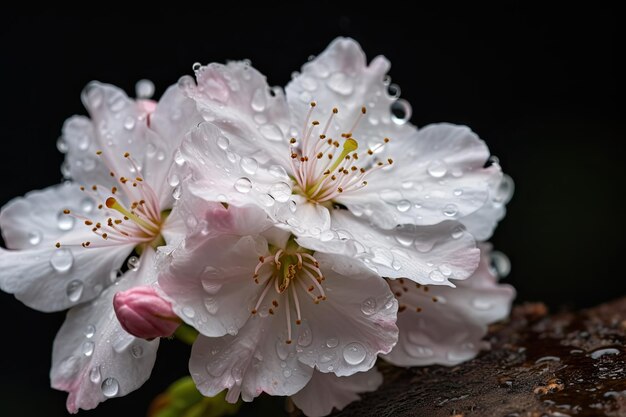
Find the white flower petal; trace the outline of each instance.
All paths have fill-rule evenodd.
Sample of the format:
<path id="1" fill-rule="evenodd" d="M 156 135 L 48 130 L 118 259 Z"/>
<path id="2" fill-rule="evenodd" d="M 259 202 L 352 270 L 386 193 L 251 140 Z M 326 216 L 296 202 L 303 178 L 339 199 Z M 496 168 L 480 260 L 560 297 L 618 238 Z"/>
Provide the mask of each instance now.
<path id="1" fill-rule="evenodd" d="M 67 408 L 73 414 L 80 409 L 92 409 L 107 398 L 123 396 L 141 386 L 149 377 L 155 360 L 159 340 L 148 341 L 131 336 L 122 329 L 114 313 L 112 300 L 115 293 L 138 285 L 149 284 L 154 280 L 153 267 L 154 254 L 150 249 L 144 256 L 139 271 L 128 271 L 120 280 L 118 284 L 107 289 L 93 302 L 75 308 L 69 311 L 65 322 L 55 338 L 50 376 L 53 388 L 69 392 Z"/>
<path id="2" fill-rule="evenodd" d="M 30 249 L 47 246 L 52 247 L 57 240 L 62 236 L 69 233 L 75 228 L 78 221 L 64 214 L 62 210 L 69 209 L 86 216 L 96 210 L 95 203 L 92 199 L 79 190 L 79 186 L 69 183 L 49 187 L 45 189 L 28 192 L 24 197 L 17 197 L 5 205 L 0 212 L 0 227 L 7 249 Z"/>
<path id="3" fill-rule="evenodd" d="M 359 393 L 371 392 L 376 390 L 383 383 L 383 376 L 375 367 L 366 372 L 360 372 L 347 377 L 338 377 L 331 373 L 324 373 L 315 371 L 310 381 L 302 390 L 291 396 L 294 403 L 307 417 L 322 417 L 330 414 L 333 409 L 341 410 L 349 404 L 360 399 Z"/>
<path id="4" fill-rule="evenodd" d="M 371 173 L 367 180 L 369 184 L 356 192 L 343 194 L 336 200 L 354 212 L 363 213 L 380 227 L 390 229 L 400 224 L 431 225 L 447 220 L 464 218 L 484 206 L 488 198 L 490 184 L 502 176 L 499 166 L 483 167 L 489 156 L 489 152 L 485 144 L 468 127 L 445 124 L 428 125 L 404 140 L 393 140 L 384 148 L 384 154 L 392 158 L 393 162 L 389 169 L 380 169 Z"/>
<path id="5" fill-rule="evenodd" d="M 221 131 L 209 123 L 203 123 L 189 133 L 181 148 L 181 152 L 191 173 L 192 177 L 189 183 L 189 192 L 208 201 L 226 202 L 233 205 L 240 206 L 252 204 L 262 207 L 274 218 L 278 216 L 277 212 L 284 212 L 292 193 L 290 181 L 285 172 L 282 168 L 258 166 L 257 161 L 250 157 L 242 156 L 230 150 L 228 146 L 229 141 L 223 136 Z"/>
<path id="6" fill-rule="evenodd" d="M 378 353 L 390 351 L 397 339 L 396 315 L 397 304 L 385 281 L 359 263 L 348 258 L 320 253 L 315 254 L 325 279 L 322 285 L 326 293 L 327 299 L 316 304 L 305 296 L 300 296 L 303 322 L 298 328 L 299 334 L 296 342 L 299 347 L 298 357 L 300 361 L 325 373 L 333 373 L 339 376 L 347 376 L 370 369 L 374 365 Z"/>
<path id="7" fill-rule="evenodd" d="M 150 128 L 146 132 L 146 146 L 151 148 L 145 160 L 144 175 L 149 179 L 150 183 L 159 199 L 162 207 L 171 207 L 174 202 L 172 195 L 172 189 L 178 185 L 179 180 L 172 176 L 167 179 L 173 159 L 177 164 L 185 162 L 174 157 L 176 151 L 189 129 L 198 125 L 202 120 L 194 101 L 183 95 L 179 87 L 175 85 L 168 88 L 159 101 L 154 112 L 150 116 Z M 165 156 L 160 159 L 160 152 Z"/>
<path id="8" fill-rule="evenodd" d="M 482 339 L 486 333 L 488 324 L 508 317 L 515 292 L 511 286 L 499 284 L 489 265 L 490 257 L 490 247 L 483 246 L 480 266 L 476 273 L 466 280 L 458 282 L 458 286 L 454 289 L 440 286 L 430 286 L 428 292 L 409 283 L 396 281 L 390 282 L 392 289 L 397 289 L 401 295 L 398 299 L 400 305 L 406 307 L 398 315 L 398 325 L 400 332 L 398 344 L 391 352 L 383 357 L 397 366 L 418 366 L 434 364 L 454 365 L 474 357 L 482 347 Z M 432 302 L 434 297 L 438 302 Z M 419 307 L 421 312 L 415 311 Z"/>
<path id="9" fill-rule="evenodd" d="M 253 281 L 253 273 L 259 257 L 267 253 L 267 242 L 260 237 L 223 235 L 215 237 L 204 238 L 198 237 L 186 242 L 185 249 L 179 249 L 174 252 L 167 268 L 159 277 L 159 285 L 172 302 L 174 311 L 186 322 L 207 336 L 222 336 L 228 333 L 235 334 L 248 320 L 260 289 Z"/>
<path id="10" fill-rule="evenodd" d="M 246 62 L 230 62 L 226 65 L 213 63 L 196 70 L 197 87 L 190 87 L 189 95 L 196 100 L 199 109 L 206 120 L 218 126 L 232 143 L 233 151 L 256 157 L 262 163 L 273 161 L 287 167 L 289 163 L 288 139 L 291 129 L 288 109 L 282 90 L 278 88 L 270 89 L 264 76 Z"/>
<path id="11" fill-rule="evenodd" d="M 304 387 L 310 379 L 313 372 L 312 368 L 299 362 L 295 354 L 295 346 L 284 345 L 284 340 L 278 338 L 276 329 L 282 325 L 282 317 L 271 316 L 266 319 L 254 316 L 241 330 L 237 336 L 228 335 L 218 338 L 210 338 L 200 335 L 193 345 L 189 367 L 191 375 L 201 393 L 207 396 L 213 396 L 225 389 L 229 390 L 226 399 L 230 402 L 236 402 L 240 394 L 244 401 L 251 401 L 263 392 L 273 395 L 292 395 Z"/>
<path id="12" fill-rule="evenodd" d="M 128 244 L 101 248 L 56 248 L 51 243 L 48 247 L 43 247 L 27 250 L 16 251 L 0 249 L 0 269 L 2 273 L 0 280 L 0 286 L 3 291 L 14 294 L 16 298 L 31 308 L 47 312 L 63 310 L 69 307 L 96 297 L 117 278 L 116 273 L 134 247 Z"/>
<path id="13" fill-rule="evenodd" d="M 479 252 L 471 235 L 465 231 L 462 225 L 450 221 L 431 226 L 408 226 L 399 227 L 394 230 L 383 230 L 369 224 L 363 220 L 356 218 L 344 210 L 333 210 L 332 215 L 333 229 L 342 231 L 328 240 L 302 237 L 298 238 L 298 242 L 305 247 L 324 252 L 334 252 L 357 257 L 370 269 L 384 277 L 397 278 L 405 277 L 421 284 L 448 285 L 453 286 L 449 279 L 461 280 L 471 275 L 477 267 L 479 259 Z"/>
<path id="14" fill-rule="evenodd" d="M 514 187 L 513 181 L 508 175 L 504 174 L 501 178 L 497 178 L 490 184 L 489 197 L 485 205 L 475 212 L 459 220 L 466 226 L 468 231 L 479 241 L 484 241 L 490 238 L 494 231 L 498 223 L 506 215 L 506 205 L 513 195 Z"/>

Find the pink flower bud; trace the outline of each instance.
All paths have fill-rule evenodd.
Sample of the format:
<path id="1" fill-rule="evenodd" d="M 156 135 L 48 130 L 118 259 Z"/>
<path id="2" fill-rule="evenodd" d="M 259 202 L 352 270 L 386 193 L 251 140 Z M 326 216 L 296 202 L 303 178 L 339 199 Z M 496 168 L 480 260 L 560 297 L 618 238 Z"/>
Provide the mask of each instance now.
<path id="1" fill-rule="evenodd" d="M 122 327 L 129 333 L 137 337 L 149 340 L 159 337 L 166 337 L 171 336 L 181 323 L 180 318 L 173 312 L 171 304 L 166 300 L 159 296 L 153 287 L 149 286 L 133 287 L 126 291 L 116 293 L 113 302 L 116 315 Z"/>

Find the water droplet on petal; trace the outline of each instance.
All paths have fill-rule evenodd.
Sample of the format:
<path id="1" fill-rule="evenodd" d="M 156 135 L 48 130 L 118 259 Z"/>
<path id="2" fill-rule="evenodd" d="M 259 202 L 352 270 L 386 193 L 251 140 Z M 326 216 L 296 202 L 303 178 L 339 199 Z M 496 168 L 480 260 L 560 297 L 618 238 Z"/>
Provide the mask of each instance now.
<path id="1" fill-rule="evenodd" d="M 437 282 L 441 282 L 445 281 L 445 276 L 438 270 L 433 270 L 429 275 L 429 277 L 432 281 Z"/>
<path id="2" fill-rule="evenodd" d="M 175 164 L 176 163 L 178 166 L 182 166 L 185 162 L 185 161 L 184 157 L 180 151 L 181 150 L 176 150 L 174 157 Z"/>
<path id="3" fill-rule="evenodd" d="M 175 200 L 179 200 L 181 198 L 182 194 L 182 187 L 179 185 L 172 190 L 172 196 Z"/>
<path id="4" fill-rule="evenodd" d="M 274 124 L 267 124 L 262 126 L 261 126 L 259 130 L 262 135 L 267 139 L 273 141 L 283 141 L 283 135 L 279 127 Z"/>
<path id="5" fill-rule="evenodd" d="M 269 194 L 277 201 L 281 203 L 287 202 L 291 195 L 291 187 L 287 184 L 283 182 L 279 182 L 274 184 L 270 187 Z"/>
<path id="6" fill-rule="evenodd" d="M 69 270 L 72 266 L 74 261 L 72 253 L 69 249 L 62 248 L 54 251 L 50 259 L 50 263 L 53 268 L 58 272 L 65 272 Z"/>
<path id="7" fill-rule="evenodd" d="M 312 332 L 310 328 L 310 327 L 306 321 L 304 321 L 300 326 L 300 331 L 297 342 L 298 342 L 298 345 L 305 347 L 309 346 L 312 342 Z"/>
<path id="8" fill-rule="evenodd" d="M 57 216 L 57 225 L 59 229 L 63 231 L 67 231 L 72 229 L 75 223 L 75 218 L 63 212 L 64 211 L 60 211 Z"/>
<path id="9" fill-rule="evenodd" d="M 414 184 L 413 181 L 404 180 L 406 181 L 402 181 L 401 185 L 403 189 L 409 189 L 413 188 Z"/>
<path id="10" fill-rule="evenodd" d="M 117 269 L 113 269 L 110 273 L 109 279 L 110 277 L 110 282 L 113 283 L 117 281 L 123 274 L 121 270 Z"/>
<path id="11" fill-rule="evenodd" d="M 202 64 L 198 62 L 194 62 L 192 66 L 192 70 L 195 72 L 200 70 L 202 66 Z"/>
<path id="12" fill-rule="evenodd" d="M 333 337 L 326 339 L 326 346 L 329 348 L 334 348 L 338 345 L 339 341 L 338 338 L 334 337 Z"/>
<path id="13" fill-rule="evenodd" d="M 127 266 L 129 270 L 133 271 L 137 271 L 139 269 L 141 262 L 140 263 L 140 258 L 136 256 L 132 256 L 128 259 L 127 264 Z"/>
<path id="14" fill-rule="evenodd" d="M 400 97 L 401 93 L 401 91 L 400 87 L 396 84 L 391 84 L 391 79 L 389 76 L 387 86 L 387 90 L 389 97 L 394 98 L 396 99 Z M 385 81 L 386 80 L 382 81 L 385 82 Z"/>
<path id="15" fill-rule="evenodd" d="M 135 127 L 136 122 L 134 117 L 130 116 L 127 116 L 124 121 L 124 127 L 125 129 L 130 131 L 131 130 Z"/>
<path id="16" fill-rule="evenodd" d="M 89 197 L 87 197 L 82 200 L 81 201 L 80 206 L 83 213 L 87 214 L 92 212 L 95 207 L 95 204 L 93 199 Z"/>
<path id="17" fill-rule="evenodd" d="M 240 165 L 243 171 L 250 175 L 254 175 L 256 172 L 258 168 L 258 164 L 257 160 L 251 157 L 242 157 L 240 161 Z"/>
<path id="18" fill-rule="evenodd" d="M 30 244 L 34 246 L 38 245 L 41 241 L 43 236 L 42 237 L 42 232 L 38 230 L 33 230 L 28 233 L 28 240 Z"/>
<path id="19" fill-rule="evenodd" d="M 464 228 L 461 226 L 457 226 L 452 230 L 451 237 L 454 239 L 458 239 L 462 237 L 464 233 Z"/>
<path id="20" fill-rule="evenodd" d="M 284 369 L 283 371 L 283 375 L 285 378 L 289 378 L 292 374 L 292 373 L 291 369 Z"/>
<path id="21" fill-rule="evenodd" d="M 229 140 L 225 137 L 224 136 L 220 136 L 217 140 L 217 144 L 220 149 L 224 150 L 228 149 L 228 148 L 230 144 Z"/>
<path id="22" fill-rule="evenodd" d="M 269 167 L 269 173 L 274 177 L 280 179 L 289 179 L 288 175 L 286 171 L 282 166 L 278 165 L 273 165 Z"/>
<path id="23" fill-rule="evenodd" d="M 451 269 L 448 265 L 444 264 L 442 264 L 439 266 L 439 270 L 444 276 L 448 277 L 452 274 L 452 270 Z"/>
<path id="24" fill-rule="evenodd" d="M 436 178 L 440 178 L 444 176 L 447 172 L 447 167 L 445 163 L 443 161 L 439 160 L 434 160 L 427 166 L 427 171 L 432 177 Z"/>
<path id="25" fill-rule="evenodd" d="M 102 392 L 105 397 L 109 398 L 113 397 L 117 395 L 119 391 L 119 385 L 118 381 L 114 378 L 106 378 L 102 383 L 101 388 Z"/>
<path id="26" fill-rule="evenodd" d="M 262 112 L 266 107 L 266 92 L 265 88 L 259 87 L 254 93 L 251 102 L 251 106 L 254 111 L 258 112 Z"/>
<path id="27" fill-rule="evenodd" d="M 454 196 L 461 196 L 463 194 L 463 190 L 461 189 L 455 189 L 453 192 Z"/>
<path id="28" fill-rule="evenodd" d="M 98 383 L 100 381 L 101 377 L 100 367 L 99 366 L 95 366 L 90 370 L 89 377 L 90 381 L 94 383 Z"/>
<path id="29" fill-rule="evenodd" d="M 143 356 L 144 352 L 144 350 L 142 346 L 138 344 L 134 344 L 136 345 L 132 345 L 130 350 L 131 354 L 134 358 L 139 358 Z"/>
<path id="30" fill-rule="evenodd" d="M 83 343 L 82 348 L 82 353 L 86 356 L 88 357 L 92 355 L 94 351 L 95 346 L 94 342 L 90 341 L 87 341 Z"/>
<path id="31" fill-rule="evenodd" d="M 68 298 L 71 302 L 77 302 L 81 297 L 83 292 L 84 286 L 83 282 L 79 280 L 71 280 L 67 285 L 66 290 L 66 294 Z"/>
<path id="32" fill-rule="evenodd" d="M 346 345 L 343 350 L 343 356 L 346 362 L 350 365 L 357 365 L 361 363 L 365 360 L 366 356 L 366 351 L 363 345 L 357 342 L 353 342 Z"/>
<path id="33" fill-rule="evenodd" d="M 289 349 L 287 344 L 282 340 L 277 340 L 276 345 L 276 352 L 279 359 L 285 361 L 288 357 L 289 353 Z"/>
<path id="34" fill-rule="evenodd" d="M 411 207 L 411 202 L 410 202 L 407 200 L 402 200 L 398 202 L 396 206 L 397 210 L 401 212 L 404 212 L 408 211 Z"/>
<path id="35" fill-rule="evenodd" d="M 69 149 L 67 143 L 63 137 L 59 137 L 56 143 L 58 151 L 62 153 L 67 153 Z"/>
<path id="36" fill-rule="evenodd" d="M 505 204 L 509 202 L 513 195 L 514 191 L 514 183 L 511 177 L 505 174 L 504 174 L 502 179 L 495 192 L 493 197 L 494 201 L 498 203 Z"/>
<path id="37" fill-rule="evenodd" d="M 497 251 L 493 251 L 491 254 L 491 264 L 495 271 L 498 276 L 502 278 L 508 276 L 511 270 L 511 266 L 510 262 L 508 258 L 504 253 Z"/>
<path id="38" fill-rule="evenodd" d="M 263 194 L 259 196 L 259 199 L 264 206 L 269 207 L 273 206 L 275 204 L 275 200 L 271 195 L 267 194 Z"/>
<path id="39" fill-rule="evenodd" d="M 94 325 L 90 324 L 86 326 L 85 331 L 84 333 L 86 338 L 91 338 L 95 335 L 96 329 Z"/>
<path id="40" fill-rule="evenodd" d="M 368 316 L 375 314 L 377 311 L 377 303 L 375 299 L 371 297 L 364 300 L 361 304 L 361 309 L 362 313 Z"/>
<path id="41" fill-rule="evenodd" d="M 342 72 L 336 72 L 329 77 L 326 83 L 329 88 L 333 91 L 339 94 L 344 96 L 348 95 L 352 93 L 354 89 L 354 83 L 352 79 Z"/>
<path id="42" fill-rule="evenodd" d="M 450 204 L 445 205 L 443 209 L 443 214 L 448 217 L 453 217 L 457 215 L 458 211 L 458 207 L 454 204 L 450 203 Z"/>
<path id="43" fill-rule="evenodd" d="M 214 315 L 218 312 L 219 308 L 219 305 L 215 297 L 206 297 L 204 300 L 204 305 L 208 313 Z"/>
<path id="44" fill-rule="evenodd" d="M 155 85 L 151 80 L 145 79 L 141 79 L 136 83 L 135 88 L 135 93 L 137 98 L 148 99 L 152 97 L 154 93 L 155 89 Z"/>
<path id="45" fill-rule="evenodd" d="M 187 317 L 191 319 L 195 317 L 195 310 L 192 308 L 188 306 L 187 306 L 183 308 L 182 313 Z"/>
<path id="46" fill-rule="evenodd" d="M 178 175 L 176 173 L 172 173 L 168 178 L 168 182 L 170 186 L 175 187 L 180 184 L 180 179 Z"/>
<path id="47" fill-rule="evenodd" d="M 241 177 L 235 181 L 234 186 L 235 190 L 236 190 L 241 193 L 247 193 L 251 191 L 252 187 L 252 183 L 249 179 L 245 177 Z"/>
<path id="48" fill-rule="evenodd" d="M 412 109 L 410 105 L 405 99 L 399 99 L 392 103 L 390 107 L 391 114 L 392 114 L 391 118 L 394 123 L 398 125 L 402 125 L 406 123 L 410 120 L 412 113 Z"/>

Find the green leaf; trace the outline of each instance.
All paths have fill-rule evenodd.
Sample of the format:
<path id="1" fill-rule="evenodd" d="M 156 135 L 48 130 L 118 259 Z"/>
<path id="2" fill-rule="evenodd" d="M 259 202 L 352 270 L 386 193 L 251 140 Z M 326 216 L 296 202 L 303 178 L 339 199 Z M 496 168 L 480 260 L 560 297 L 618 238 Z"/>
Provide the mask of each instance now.
<path id="1" fill-rule="evenodd" d="M 182 323 L 175 332 L 174 335 L 176 338 L 189 345 L 192 345 L 195 341 L 198 335 L 198 331 L 189 325 Z"/>

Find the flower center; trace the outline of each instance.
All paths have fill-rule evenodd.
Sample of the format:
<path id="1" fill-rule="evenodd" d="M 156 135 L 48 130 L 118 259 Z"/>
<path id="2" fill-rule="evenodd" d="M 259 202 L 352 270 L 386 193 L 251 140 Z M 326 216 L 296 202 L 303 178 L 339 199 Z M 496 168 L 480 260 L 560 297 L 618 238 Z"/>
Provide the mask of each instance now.
<path id="1" fill-rule="evenodd" d="M 311 120 L 316 104 L 312 101 L 305 120 L 300 139 L 290 138 L 290 159 L 293 177 L 297 184 L 297 191 L 312 201 L 320 203 L 332 200 L 341 194 L 355 191 L 367 185 L 366 178 L 374 171 L 392 164 L 393 160 L 389 158 L 384 161 L 375 156 L 390 139 L 385 137 L 382 142 L 373 147 L 358 153 L 359 143 L 352 135 L 367 111 L 363 106 L 348 132 L 341 133 L 341 140 L 337 140 L 327 136 L 330 127 L 339 110 L 334 107 L 323 128 L 317 120 Z"/>
<path id="2" fill-rule="evenodd" d="M 295 251 L 279 249 L 272 255 L 261 256 L 253 274 L 254 282 L 263 288 L 255 306 L 251 311 L 252 316 L 258 314 L 262 315 L 267 314 L 274 315 L 283 303 L 285 314 L 287 330 L 287 338 L 285 342 L 289 345 L 292 341 L 292 303 L 295 311 L 295 324 L 299 326 L 302 322 L 301 305 L 300 296 L 316 304 L 326 299 L 326 294 L 322 285 L 324 277 L 314 256 L 304 249 L 298 247 Z M 263 302 L 271 298 L 271 303 Z M 271 292 L 274 296 L 268 296 Z"/>
<path id="3" fill-rule="evenodd" d="M 139 176 L 132 177 L 118 176 L 111 170 L 109 175 L 115 179 L 117 184 L 109 189 L 100 185 L 94 185 L 90 187 L 80 186 L 81 191 L 87 194 L 95 201 L 103 201 L 97 207 L 99 216 L 98 221 L 67 209 L 63 211 L 64 214 L 75 218 L 83 222 L 85 226 L 89 227 L 97 240 L 80 242 L 57 242 L 55 247 L 68 246 L 80 246 L 87 248 L 110 246 L 134 242 L 137 246 L 149 244 L 155 247 L 163 245 L 164 241 L 161 235 L 161 228 L 168 216 L 169 210 L 161 211 L 159 201 L 153 189 Z M 142 170 L 127 152 L 122 156 L 129 162 L 129 171 L 138 174 Z M 123 200 L 129 201 L 128 205 L 123 204 Z M 101 156 L 102 152 L 98 150 L 97 155 Z M 119 194 L 119 198 L 113 197 Z"/>

